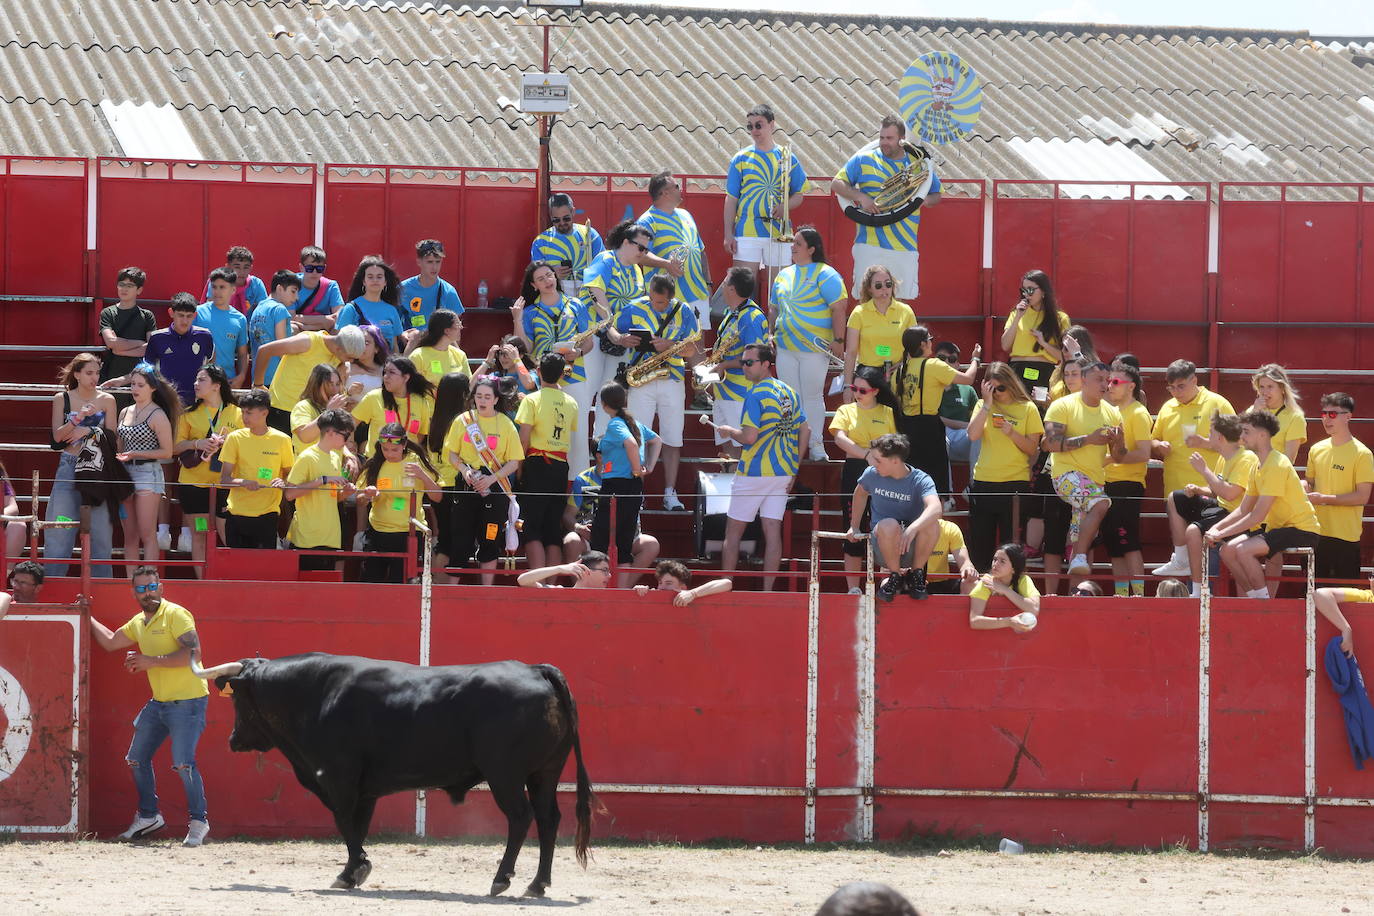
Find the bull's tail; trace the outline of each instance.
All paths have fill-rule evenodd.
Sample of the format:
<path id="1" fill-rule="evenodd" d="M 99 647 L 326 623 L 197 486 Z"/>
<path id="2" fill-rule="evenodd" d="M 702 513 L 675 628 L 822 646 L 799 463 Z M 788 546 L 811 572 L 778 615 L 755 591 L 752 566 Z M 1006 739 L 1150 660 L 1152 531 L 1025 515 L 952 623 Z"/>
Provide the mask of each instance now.
<path id="1" fill-rule="evenodd" d="M 576 705 L 565 678 L 559 669 L 551 665 L 543 664 L 537 666 L 542 674 L 555 690 L 567 716 L 571 727 L 572 747 L 576 762 L 576 804 L 575 809 L 577 824 L 575 836 L 575 855 L 579 864 L 585 869 L 587 865 L 591 831 L 592 805 L 601 806 L 592 790 L 592 786 L 583 762 L 580 740 Z"/>

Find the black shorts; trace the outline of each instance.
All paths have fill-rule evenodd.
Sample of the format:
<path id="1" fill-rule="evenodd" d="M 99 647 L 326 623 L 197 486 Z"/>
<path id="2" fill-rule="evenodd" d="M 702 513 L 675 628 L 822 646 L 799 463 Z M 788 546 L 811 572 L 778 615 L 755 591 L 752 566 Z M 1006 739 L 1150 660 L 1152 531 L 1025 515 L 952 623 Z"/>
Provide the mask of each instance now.
<path id="1" fill-rule="evenodd" d="M 1145 494 L 1145 485 L 1134 481 L 1113 481 L 1105 484 L 1104 491 L 1111 500 L 1111 504 L 1101 526 L 1100 533 L 1112 558 L 1120 558 L 1128 553 L 1140 551 L 1139 529 L 1142 500 Z"/>
<path id="2" fill-rule="evenodd" d="M 1287 549 L 1299 547 L 1317 548 L 1321 539 L 1319 534 L 1302 530 L 1294 527 L 1282 527 L 1273 529 L 1266 529 L 1259 536 L 1263 538 L 1268 546 L 1271 555 Z"/>
<path id="3" fill-rule="evenodd" d="M 298 569 L 304 571 L 318 571 L 333 570 L 338 560 L 334 557 L 323 555 L 301 555 L 299 558 Z M 317 546 L 305 548 L 293 548 L 314 551 L 334 551 L 338 548 Z"/>
<path id="4" fill-rule="evenodd" d="M 1190 496 L 1186 490 L 1175 490 L 1169 495 L 1175 509 L 1181 518 L 1187 523 L 1198 523 L 1206 510 L 1218 508 L 1220 504 L 1213 498 L 1201 496 Z M 1223 516 L 1227 513 L 1223 510 Z"/>
<path id="5" fill-rule="evenodd" d="M 1316 578 L 1325 583 L 1335 580 L 1361 579 L 1361 554 L 1360 543 L 1322 535 L 1316 550 L 1314 573 Z"/>
<path id="6" fill-rule="evenodd" d="M 1215 505 L 1210 507 L 1203 509 L 1198 519 L 1192 523 L 1197 525 L 1200 532 L 1204 534 L 1214 527 L 1230 514 L 1229 510 L 1219 505 Z"/>
<path id="7" fill-rule="evenodd" d="M 279 512 L 273 512 L 258 516 L 238 516 L 226 513 L 226 545 L 231 548 L 266 549 L 277 549 Z"/>
<path id="8" fill-rule="evenodd" d="M 518 498 L 524 529 L 522 540 L 527 543 L 533 542 L 556 547 L 561 545 L 564 537 L 563 516 L 567 500 L 569 466 L 567 462 L 543 455 L 533 455 L 524 460 L 521 469 Z"/>
<path id="9" fill-rule="evenodd" d="M 1052 477 L 1047 473 L 1041 473 L 1033 480 L 1031 497 L 1022 499 L 1028 511 L 1024 513 L 1026 518 L 1041 518 L 1044 522 L 1044 531 L 1041 547 L 1042 554 L 1064 556 L 1072 510 L 1055 492 Z"/>
<path id="10" fill-rule="evenodd" d="M 181 484 L 178 488 L 178 499 L 184 515 L 209 515 L 209 498 L 210 488 Z M 216 517 L 225 517 L 229 491 L 229 487 L 219 487 L 216 492 Z"/>

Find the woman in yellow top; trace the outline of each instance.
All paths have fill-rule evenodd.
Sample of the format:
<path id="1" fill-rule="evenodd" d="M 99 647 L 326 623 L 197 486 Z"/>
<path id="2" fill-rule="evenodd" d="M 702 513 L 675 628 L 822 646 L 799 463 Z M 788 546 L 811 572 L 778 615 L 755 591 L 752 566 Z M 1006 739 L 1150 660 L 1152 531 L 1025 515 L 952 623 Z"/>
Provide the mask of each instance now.
<path id="1" fill-rule="evenodd" d="M 1117 360 L 1112 365 L 1107 400 L 1120 411 L 1122 419 L 1122 439 L 1112 446 L 1110 461 L 1106 467 L 1104 492 L 1112 501 L 1100 530 L 1110 556 L 1114 574 L 1116 596 L 1144 596 L 1144 570 L 1140 544 L 1140 517 L 1148 464 L 1153 443 L 1152 436 L 1153 421 L 1145 405 L 1141 375 L 1135 365 Z"/>
<path id="2" fill-rule="evenodd" d="M 918 324 L 913 311 L 905 302 L 895 299 L 896 282 L 887 267 L 872 265 L 865 271 L 856 298 L 859 303 L 848 315 L 844 359 L 844 404 L 856 400 L 850 390 L 857 368 L 867 366 L 880 369 L 886 378 L 901 359 L 903 331 Z"/>
<path id="3" fill-rule="evenodd" d="M 422 445 L 428 433 L 434 408 L 434 385 L 419 372 L 410 358 L 393 356 L 387 359 L 383 367 L 381 387 L 366 394 L 351 411 L 359 424 L 368 423 L 368 435 L 363 454 L 371 458 L 380 427 L 392 423 L 399 423 L 406 431 L 412 442 Z"/>
<path id="4" fill-rule="evenodd" d="M 422 501 L 411 498 L 422 494 L 436 500 L 442 497 L 440 485 L 436 482 L 437 472 L 422 448 L 412 441 L 402 423 L 385 423 L 378 432 L 377 448 L 368 460 L 360 477 L 359 501 L 371 504 L 363 544 L 366 551 L 378 553 L 407 553 L 412 512 L 423 515 Z M 368 582 L 404 583 L 405 557 L 368 557 L 362 562 L 361 579 Z"/>
<path id="5" fill-rule="evenodd" d="M 459 314 L 446 309 L 439 309 L 433 313 L 423 334 L 413 340 L 405 355 L 409 357 L 423 376 L 433 385 L 437 385 L 440 378 L 453 371 L 471 375 L 470 359 L 459 346 L 463 327 Z"/>
<path id="6" fill-rule="evenodd" d="M 1019 543 L 1009 542 L 1002 545 L 994 554 L 989 573 L 983 574 L 970 593 L 969 625 L 973 629 L 1011 628 L 1018 633 L 1026 633 L 1036 626 L 1040 605 L 1040 593 L 1029 576 L 1025 574 L 1026 554 Z M 1005 598 L 1019 613 L 1009 617 L 991 617 L 984 614 L 990 599 L 994 595 Z"/>
<path id="7" fill-rule="evenodd" d="M 910 450 L 907 463 L 929 475 L 938 488 L 950 480 L 944 422 L 938 414 L 945 391 L 952 384 L 973 384 L 980 362 L 981 347 L 975 344 L 968 370 L 961 371 L 933 355 L 934 338 L 928 327 L 917 325 L 902 333 L 903 360 L 892 379 L 892 386 L 900 403 L 900 414 L 897 418 L 898 431 L 908 437 Z"/>
<path id="8" fill-rule="evenodd" d="M 896 399 L 888 386 L 881 368 L 861 365 L 854 373 L 847 395 L 854 399 L 838 408 L 829 426 L 837 445 L 845 456 L 840 485 L 844 517 L 849 519 L 853 492 L 860 476 L 870 465 L 869 458 L 871 442 L 882 435 L 897 432 L 895 417 Z M 859 576 L 866 551 L 865 540 L 843 543 L 845 569 L 850 594 L 860 594 Z M 866 507 L 861 523 L 863 531 L 867 533 L 870 523 L 871 507 Z"/>
<path id="9" fill-rule="evenodd" d="M 493 570 L 505 540 L 504 536 L 513 501 L 506 490 L 516 475 L 524 456 L 518 431 L 513 421 L 505 414 L 497 377 L 487 375 L 474 379 L 469 406 L 453 423 L 448 431 L 444 445 L 446 459 L 458 472 L 459 489 L 451 560 L 455 566 L 466 567 L 474 560 L 484 570 Z M 481 579 L 483 585 L 494 584 L 494 573 L 483 572 Z"/>
<path id="10" fill-rule="evenodd" d="M 1051 375 L 1049 398 L 1051 402 L 1071 393 L 1081 390 L 1082 383 L 1081 372 L 1081 365 L 1075 365 L 1081 359 L 1091 363 L 1100 361 L 1089 331 L 1081 325 L 1071 325 L 1061 338 L 1063 359 Z M 1066 375 L 1077 376 L 1071 389 L 1065 379 Z M 1133 356 L 1122 354 L 1129 357 L 1127 361 L 1138 365 Z"/>
<path id="11" fill-rule="evenodd" d="M 211 364 L 199 369 L 194 382 L 195 401 L 189 410 L 181 414 L 174 437 L 173 450 L 182 466 L 179 476 L 178 497 L 182 508 L 184 528 L 191 528 L 191 558 L 197 560 L 205 559 L 210 510 L 210 485 L 220 483 L 221 469 L 218 453 L 228 433 L 243 428 L 242 415 L 227 375 L 219 366 Z M 229 492 L 227 486 L 217 489 L 214 519 L 219 544 L 225 542 L 225 514 Z M 203 567 L 194 566 L 195 577 L 203 577 Z"/>
<path id="12" fill-rule="evenodd" d="M 348 398 L 342 389 L 342 381 L 336 366 L 322 363 L 315 366 L 309 374 L 302 397 L 292 408 L 290 425 L 294 451 L 298 456 L 306 447 L 319 441 L 319 432 L 316 421 L 322 411 L 331 408 L 347 409 Z"/>
<path id="13" fill-rule="evenodd" d="M 980 570 L 989 568 L 997 544 L 1017 540 L 1020 534 L 1014 528 L 1015 504 L 1022 494 L 1029 494 L 1032 463 L 1038 456 L 1043 424 L 1038 408 L 1030 399 L 1019 377 L 1006 362 L 988 363 L 980 401 L 975 404 L 968 426 L 968 439 L 982 443 L 970 484 L 970 521 L 969 544 L 972 563 Z M 1023 499 L 1022 518 L 1027 514 Z"/>
<path id="14" fill-rule="evenodd" d="M 1284 367 L 1271 363 L 1260 367 L 1252 377 L 1252 386 L 1256 393 L 1255 407 L 1270 411 L 1279 423 L 1279 432 L 1272 440 L 1272 448 L 1282 452 L 1292 463 L 1296 463 L 1300 446 L 1307 440 L 1306 419 L 1299 405 L 1299 397 Z"/>
<path id="15" fill-rule="evenodd" d="M 435 582 L 446 583 L 452 581 L 445 570 L 455 556 L 455 515 L 459 508 L 458 470 L 446 457 L 445 444 L 457 418 L 466 410 L 470 400 L 471 380 L 467 373 L 456 371 L 447 374 L 440 379 L 436 388 L 435 405 L 428 441 L 428 450 L 432 463 L 437 469 L 442 490 L 442 498 L 434 504 L 437 540 L 433 557 L 432 570 Z"/>
<path id="16" fill-rule="evenodd" d="M 1063 360 L 1061 337 L 1070 325 L 1069 316 L 1059 310 L 1049 277 L 1042 270 L 1031 270 L 1022 276 L 1019 301 L 1008 316 L 1001 339 L 1001 346 L 1009 353 L 1009 362 L 1035 401 L 1042 404 L 1047 400 L 1052 372 Z"/>

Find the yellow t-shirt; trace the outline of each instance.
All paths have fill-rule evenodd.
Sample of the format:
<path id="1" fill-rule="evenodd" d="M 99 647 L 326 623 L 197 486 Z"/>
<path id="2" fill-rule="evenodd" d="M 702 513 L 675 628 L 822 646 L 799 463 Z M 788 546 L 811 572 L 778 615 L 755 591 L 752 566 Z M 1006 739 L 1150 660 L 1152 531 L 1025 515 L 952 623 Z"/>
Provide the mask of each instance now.
<path id="1" fill-rule="evenodd" d="M 152 656 L 168 655 L 184 648 L 177 640 L 184 634 L 195 629 L 194 618 L 185 608 L 163 599 L 151 619 L 146 620 L 142 611 L 136 614 L 120 628 L 120 632 L 137 643 L 141 654 Z M 154 700 L 162 702 L 191 699 L 207 696 L 209 691 L 205 681 L 193 675 L 188 665 L 175 668 L 158 667 L 147 669 L 147 674 Z"/>
<path id="2" fill-rule="evenodd" d="M 226 404 L 217 412 L 210 409 L 207 405 L 202 404 L 193 410 L 181 413 L 174 438 L 176 442 L 206 438 L 211 434 L 211 426 L 213 421 L 214 432 L 226 435 L 234 430 L 243 428 L 241 411 L 237 405 Z M 184 485 L 206 487 L 220 482 L 220 471 L 211 469 L 212 461 L 202 461 L 193 468 L 181 467 L 178 482 Z"/>
<path id="3" fill-rule="evenodd" d="M 302 397 L 311 372 L 318 363 L 338 367 L 342 361 L 333 355 L 326 342 L 326 333 L 321 331 L 306 332 L 310 338 L 310 347 L 306 352 L 298 354 L 287 354 L 280 357 L 270 388 L 272 407 L 289 412 Z"/>
<path id="4" fill-rule="evenodd" d="M 1151 439 L 1153 421 L 1148 411 L 1139 401 L 1132 399 L 1123 408 L 1118 408 L 1121 414 L 1124 443 L 1126 450 L 1130 451 L 1141 441 Z M 1131 463 L 1109 462 L 1106 468 L 1106 482 L 1117 482 L 1124 481 L 1145 483 L 1148 466 L 1147 462 Z"/>
<path id="5" fill-rule="evenodd" d="M 1094 408 L 1086 405 L 1080 392 L 1065 397 L 1051 404 L 1044 418 L 1045 424 L 1058 423 L 1065 427 L 1065 438 L 1071 438 L 1086 435 L 1103 426 L 1117 426 L 1122 424 L 1122 417 L 1116 407 L 1103 400 Z M 1057 477 L 1075 469 L 1087 476 L 1100 486 L 1106 482 L 1106 465 L 1109 455 L 1109 446 L 1104 444 L 1084 446 L 1071 451 L 1050 453 L 1051 475 Z"/>
<path id="6" fill-rule="evenodd" d="M 230 514 L 245 517 L 256 517 L 279 511 L 283 490 L 267 485 L 274 479 L 285 479 L 286 473 L 294 464 L 294 453 L 289 436 L 269 427 L 263 435 L 259 436 L 244 428 L 229 434 L 221 450 L 221 458 L 224 464 L 234 465 L 234 476 L 241 479 L 251 479 L 258 482 L 259 488 L 253 491 L 237 486 L 229 490 L 228 509 Z"/>
<path id="7" fill-rule="evenodd" d="M 367 457 L 371 455 L 382 427 L 390 423 L 399 423 L 406 428 L 408 437 L 411 441 L 420 444 L 428 433 L 434 409 L 434 399 L 424 395 L 409 395 L 394 399 L 397 405 L 395 410 L 387 408 L 383 399 L 383 390 L 379 388 L 367 393 L 351 411 L 358 423 L 367 423 L 369 427 L 364 453 Z"/>
<path id="8" fill-rule="evenodd" d="M 870 446 L 873 440 L 882 435 L 896 432 L 895 418 L 892 409 L 885 405 L 877 404 L 872 408 L 864 411 L 858 403 L 842 404 L 836 411 L 828 428 L 833 432 L 841 429 L 856 445 L 866 448 Z"/>
<path id="9" fill-rule="evenodd" d="M 939 533 L 926 566 L 927 575 L 952 573 L 958 570 L 949 561 L 949 556 L 966 548 L 964 536 L 958 525 L 944 518 L 938 520 L 939 526 Z"/>
<path id="10" fill-rule="evenodd" d="M 1321 529 L 1313 506 L 1308 499 L 1298 476 L 1291 463 L 1282 452 L 1274 448 L 1258 466 L 1247 491 L 1259 497 L 1272 496 L 1274 500 L 1263 522 L 1269 530 L 1290 527 L 1313 533 L 1320 533 Z"/>
<path id="11" fill-rule="evenodd" d="M 567 453 L 571 445 L 573 434 L 578 428 L 578 408 L 574 399 L 558 387 L 543 387 L 528 395 L 521 401 L 516 414 L 516 423 L 521 426 L 528 425 L 532 427 L 529 444 L 530 448 L 542 451 Z"/>
<path id="12" fill-rule="evenodd" d="M 851 311 L 847 320 L 847 328 L 857 330 L 859 334 L 856 365 L 881 367 L 885 364 L 895 364 L 901 361 L 903 352 L 901 339 L 903 331 L 917 324 L 916 316 L 910 306 L 898 300 L 891 301 L 885 313 L 879 313 L 871 299 L 859 304 Z"/>
<path id="13" fill-rule="evenodd" d="M 1307 477 L 1315 492 L 1336 495 L 1353 492 L 1360 483 L 1374 483 L 1374 452 L 1357 439 L 1352 438 L 1349 442 L 1334 447 L 1329 438 L 1310 447 L 1307 462 Z M 1316 506 L 1315 510 L 1323 535 L 1351 542 L 1360 542 L 1362 533 L 1363 506 Z"/>
<path id="14" fill-rule="evenodd" d="M 410 353 L 410 358 L 423 376 L 436 385 L 443 376 L 452 372 L 459 372 L 470 375 L 472 371 L 467 354 L 456 345 L 445 348 L 429 347 L 418 347 Z"/>
<path id="15" fill-rule="evenodd" d="M 1031 361 L 1036 360 L 1051 363 L 1057 363 L 1048 352 L 1040 348 L 1038 342 L 1032 332 L 1039 327 L 1043 316 L 1043 310 L 1027 308 L 1020 318 L 1008 359 L 1015 361 Z M 1058 315 L 1061 338 L 1071 323 L 1068 315 L 1061 310 Z M 1013 308 L 1004 324 L 1004 331 L 1016 321 L 1016 312 Z M 1048 384 L 1047 373 L 1038 384 Z M 1052 345 L 1058 342 L 1051 340 Z"/>
<path id="16" fill-rule="evenodd" d="M 295 500 L 295 511 L 289 529 L 288 538 L 293 545 L 300 548 L 328 547 L 337 549 L 341 547 L 341 530 L 338 506 L 338 486 L 332 484 L 309 490 Z M 337 450 L 326 452 L 320 449 L 317 444 L 311 444 L 298 454 L 287 479 L 289 484 L 301 484 L 323 477 L 342 477 L 341 451 Z"/>
<path id="17" fill-rule="evenodd" d="M 298 430 L 314 421 L 323 412 L 308 400 L 302 399 L 291 409 L 290 426 L 292 433 L 293 448 L 297 456 L 301 455 L 308 445 L 300 440 L 297 434 Z M 318 443 L 318 437 L 314 442 L 309 445 Z"/>
<path id="18" fill-rule="evenodd" d="M 1042 419 L 1035 403 L 1028 401 L 991 405 L 990 414 L 984 425 L 981 450 L 973 474 L 974 479 L 981 482 L 998 482 L 1029 481 L 1032 457 L 1023 451 L 1009 438 L 1006 429 L 1025 436 L 1042 434 L 1044 430 Z M 986 405 L 980 399 L 974 406 L 974 415 Z M 1000 428 L 994 424 L 994 418 L 1001 416 L 1004 426 Z"/>
<path id="19" fill-rule="evenodd" d="M 369 514 L 369 523 L 373 529 L 380 532 L 399 533 L 408 531 L 411 514 L 411 494 L 417 494 L 421 497 L 415 501 L 416 512 L 423 512 L 424 483 L 420 477 L 408 477 L 405 472 L 405 464 L 415 459 L 408 455 L 402 462 L 383 462 L 374 481 L 379 493 L 371 503 Z"/>
<path id="20" fill-rule="evenodd" d="M 476 422 L 500 465 L 512 460 L 522 460 L 525 456 L 516 427 L 508 417 L 500 413 L 486 418 L 470 411 L 459 415 L 449 430 L 444 443 L 444 458 L 451 465 L 454 452 L 469 467 L 480 468 L 487 465 L 478 455 L 468 435 L 468 427 Z M 499 470 L 499 466 L 488 470 L 494 472 Z"/>
<path id="21" fill-rule="evenodd" d="M 1236 484 L 1241 487 L 1241 492 L 1233 499 L 1216 498 L 1219 504 L 1229 512 L 1234 511 L 1245 498 L 1253 476 L 1258 464 L 1258 457 L 1250 450 L 1240 446 L 1229 459 L 1219 453 L 1213 465 L 1213 473 L 1227 483 Z"/>
<path id="22" fill-rule="evenodd" d="M 900 378 L 899 390 L 895 392 L 898 398 L 902 412 L 905 416 L 924 415 L 937 415 L 946 389 L 954 380 L 958 373 L 956 369 L 943 361 L 934 357 L 926 358 L 919 357 L 906 360 L 905 369 Z"/>
<path id="23" fill-rule="evenodd" d="M 1188 464 L 1190 455 L 1196 450 L 1209 466 L 1215 463 L 1219 453 L 1208 449 L 1194 449 L 1184 444 L 1183 425 L 1196 426 L 1195 434 L 1205 439 L 1210 436 L 1212 414 L 1234 415 L 1235 411 L 1226 399 L 1200 385 L 1197 394 L 1188 404 L 1180 404 L 1175 397 L 1161 407 L 1152 432 L 1152 439 L 1168 442 L 1171 447 L 1170 455 L 1163 461 L 1163 489 L 1166 496 L 1175 490 L 1184 488 L 1189 482 L 1203 487 L 1206 480 Z"/>
<path id="24" fill-rule="evenodd" d="M 1040 598 L 1040 593 L 1029 575 L 1022 575 L 1015 591 L 1025 598 Z M 975 598 L 989 599 L 994 594 L 980 580 L 973 588 L 969 595 L 970 599 Z"/>
<path id="25" fill-rule="evenodd" d="M 1286 454 L 1286 446 L 1288 442 L 1295 440 L 1300 443 L 1307 441 L 1306 419 L 1301 410 L 1290 410 L 1284 405 L 1274 414 L 1280 425 L 1279 433 L 1271 438 L 1272 447 Z"/>

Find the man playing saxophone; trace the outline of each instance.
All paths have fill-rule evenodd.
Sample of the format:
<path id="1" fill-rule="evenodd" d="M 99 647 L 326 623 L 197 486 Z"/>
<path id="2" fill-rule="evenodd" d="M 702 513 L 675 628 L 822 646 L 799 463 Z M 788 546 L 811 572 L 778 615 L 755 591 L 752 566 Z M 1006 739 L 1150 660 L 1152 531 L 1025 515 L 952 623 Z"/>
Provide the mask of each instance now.
<path id="1" fill-rule="evenodd" d="M 665 274 L 657 274 L 649 283 L 647 296 L 633 300 L 624 307 L 617 318 L 617 332 L 639 343 L 628 353 L 626 374 L 629 385 L 629 410 L 641 424 L 652 426 L 656 415 L 659 419 L 658 433 L 663 443 L 662 458 L 665 471 L 664 509 L 672 510 L 685 509 L 675 489 L 683 436 L 685 408 L 685 358 L 695 354 L 700 333 L 696 312 L 676 297 L 676 280 Z"/>
<path id="2" fill-rule="evenodd" d="M 721 379 L 713 385 L 712 418 L 715 424 L 738 428 L 742 417 L 743 400 L 751 385 L 744 374 L 740 361 L 746 347 L 766 342 L 768 335 L 767 316 L 753 298 L 756 288 L 754 272 L 746 266 L 737 265 L 730 268 L 722 288 L 722 294 L 728 309 L 718 329 L 717 344 L 712 353 L 713 372 Z M 724 434 L 717 427 L 714 438 L 722 458 L 739 458 L 744 444 Z"/>
<path id="3" fill-rule="evenodd" d="M 852 249 L 854 264 L 853 288 L 858 288 L 866 271 L 873 265 L 884 265 L 900 283 L 894 294 L 897 299 L 915 299 L 918 295 L 918 233 L 922 210 L 939 202 L 941 183 L 936 175 L 920 207 L 904 218 L 889 225 L 875 226 L 857 224 L 855 242 Z M 911 155 L 905 144 L 906 126 L 902 119 L 893 114 L 882 120 L 877 149 L 862 149 L 852 157 L 834 178 L 831 187 L 835 194 L 870 215 L 878 215 L 883 208 L 874 200 L 889 182 L 894 185 L 903 183 L 897 177 L 909 168 L 917 172 L 923 164 Z M 885 197 L 892 197 L 890 186 Z"/>

